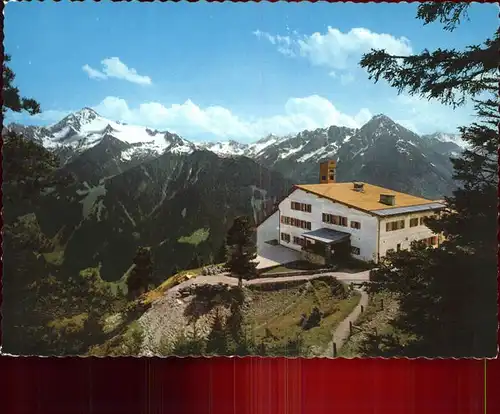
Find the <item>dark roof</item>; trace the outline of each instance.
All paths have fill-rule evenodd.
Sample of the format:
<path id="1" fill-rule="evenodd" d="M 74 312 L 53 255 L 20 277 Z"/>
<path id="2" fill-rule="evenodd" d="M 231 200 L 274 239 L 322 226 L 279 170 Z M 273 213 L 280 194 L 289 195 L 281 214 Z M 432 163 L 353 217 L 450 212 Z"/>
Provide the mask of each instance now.
<path id="1" fill-rule="evenodd" d="M 422 205 L 401 207 L 391 208 L 374 211 L 375 214 L 381 216 L 387 216 L 417 212 L 429 211 L 433 210 L 437 210 L 445 208 L 445 204 L 433 202 L 435 203 L 431 203 Z"/>
<path id="2" fill-rule="evenodd" d="M 339 231 L 326 228 L 322 228 L 320 229 L 303 233 L 302 236 L 311 239 L 316 240 L 323 243 L 330 244 L 338 243 L 349 239 L 351 234 Z"/>

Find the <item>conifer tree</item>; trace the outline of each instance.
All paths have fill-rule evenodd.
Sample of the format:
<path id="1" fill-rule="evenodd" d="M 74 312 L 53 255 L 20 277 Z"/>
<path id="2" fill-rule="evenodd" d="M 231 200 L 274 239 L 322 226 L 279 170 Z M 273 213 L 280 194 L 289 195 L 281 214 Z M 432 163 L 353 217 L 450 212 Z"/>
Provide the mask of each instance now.
<path id="1" fill-rule="evenodd" d="M 228 336 L 224 324 L 222 317 L 219 311 L 217 310 L 212 326 L 211 331 L 207 339 L 206 351 L 208 354 L 219 355 L 226 355 L 228 352 Z"/>
<path id="2" fill-rule="evenodd" d="M 153 268 L 153 264 L 150 249 L 145 247 L 139 247 L 136 252 L 134 260 L 133 259 L 134 266 L 127 280 L 127 285 L 130 298 L 131 297 L 135 297 L 145 292 L 148 288 L 151 282 Z"/>
<path id="3" fill-rule="evenodd" d="M 25 111 L 32 115 L 40 113 L 40 104 L 32 98 L 26 98 L 21 96 L 18 88 L 14 86 L 15 73 L 11 69 L 8 64 L 11 60 L 11 55 L 4 55 L 2 78 L 3 78 L 2 95 L 3 100 L 2 115 L 3 115 L 9 110 L 16 112 L 20 112 Z"/>
<path id="4" fill-rule="evenodd" d="M 4 202 L 13 203 L 32 197 L 45 187 L 54 184 L 48 180 L 53 175 L 59 164 L 56 156 L 36 142 L 24 139 L 21 135 L 9 130 L 6 134 L 2 133 L 3 141 L 2 153 L 3 157 L 3 184 Z M 33 99 L 21 97 L 19 89 L 14 84 L 15 74 L 8 65 L 11 59 L 10 55 L 5 55 L 3 64 L 2 107 L 2 122 L 7 111 L 18 112 L 26 112 L 32 115 L 40 113 L 40 104 Z M 9 216 L 9 210 L 6 215 Z"/>
<path id="5" fill-rule="evenodd" d="M 230 311 L 231 313 L 227 320 L 226 325 L 227 332 L 234 346 L 235 352 L 239 354 L 241 352 L 241 348 L 245 343 L 245 339 L 243 329 L 243 316 L 241 312 L 241 305 L 235 300 L 231 301 Z"/>
<path id="6" fill-rule="evenodd" d="M 177 339 L 174 345 L 173 351 L 171 353 L 177 356 L 198 356 L 203 355 L 205 348 L 205 343 L 204 339 L 200 337 L 197 328 L 195 321 L 193 328 L 191 332 L 187 334 L 183 333 Z M 167 352 L 162 352 L 161 355 L 167 355 Z"/>
<path id="7" fill-rule="evenodd" d="M 364 348 L 374 355 L 436 356 L 451 357 L 483 357 L 496 355 L 496 313 L 497 279 L 496 258 L 497 250 L 496 229 L 497 225 L 498 147 L 498 103 L 489 95 L 498 89 L 498 78 L 496 72 L 498 61 L 499 31 L 481 45 L 470 46 L 465 51 L 447 50 L 425 51 L 415 56 L 392 56 L 383 51 L 373 51 L 362 58 L 361 64 L 375 81 L 383 78 L 400 92 L 404 91 L 454 106 L 460 105 L 473 98 L 478 122 L 460 129 L 463 138 L 470 146 L 457 158 L 452 160 L 458 188 L 450 197 L 446 197 L 447 209 L 440 215 L 427 220 L 426 224 L 431 230 L 445 235 L 446 239 L 438 250 L 429 248 L 420 243 L 414 243 L 411 250 L 390 253 L 373 274 L 370 291 L 388 290 L 396 295 L 400 302 L 400 313 L 393 325 L 413 338 L 408 345 L 403 346 L 394 339 L 380 341 L 385 344 L 383 350 L 372 343 Z M 427 24 L 439 20 L 446 30 L 454 30 L 466 13 L 469 5 L 464 3 L 427 3 L 419 6 L 417 16 Z"/>
<path id="8" fill-rule="evenodd" d="M 50 301 L 46 294 L 42 295 L 38 294 L 38 290 L 45 285 L 50 275 L 45 260 L 33 253 L 47 248 L 49 242 L 37 229 L 38 224 L 34 215 L 26 216 L 21 220 L 17 218 L 24 213 L 24 203 L 32 202 L 44 187 L 52 185 L 51 178 L 58 166 L 57 158 L 39 144 L 25 139 L 20 135 L 11 131 L 2 131 L 2 193 L 3 209 L 2 213 L 3 225 L 2 232 L 3 268 L 2 287 L 3 291 L 2 314 L 3 348 L 9 352 L 24 354 L 32 354 L 45 352 L 55 343 L 46 324 L 49 319 L 47 309 L 43 305 Z M 32 99 L 21 97 L 19 89 L 14 86 L 15 75 L 8 65 L 11 56 L 6 55 L 3 62 L 2 107 L 2 125 L 7 111 L 35 113 L 40 113 L 40 105 Z M 52 290 L 49 294 L 55 296 L 54 290 L 61 294 L 60 284 L 56 282 L 51 286 Z M 32 283 L 35 277 L 41 281 L 36 286 Z"/>
<path id="9" fill-rule="evenodd" d="M 232 226 L 228 231 L 226 239 L 227 253 L 226 268 L 234 275 L 238 278 L 240 288 L 244 279 L 250 279 L 256 275 L 256 268 L 257 264 L 254 260 L 257 256 L 256 251 L 257 251 L 254 239 L 254 229 L 248 217 L 241 216 L 236 218 Z"/>

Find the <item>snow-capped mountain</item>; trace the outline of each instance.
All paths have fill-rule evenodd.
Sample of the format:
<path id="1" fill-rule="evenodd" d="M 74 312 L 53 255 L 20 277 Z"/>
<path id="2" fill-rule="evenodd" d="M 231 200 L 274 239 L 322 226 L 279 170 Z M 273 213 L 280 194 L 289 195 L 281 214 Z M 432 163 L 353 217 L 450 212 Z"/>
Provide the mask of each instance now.
<path id="1" fill-rule="evenodd" d="M 467 148 L 467 143 L 462 139 L 460 134 L 454 134 L 438 132 L 433 134 L 423 135 L 422 138 L 433 139 L 445 143 L 451 143 L 455 144 L 461 148 L 463 149 Z"/>
<path id="2" fill-rule="evenodd" d="M 269 135 L 253 143 L 247 144 L 238 142 L 233 140 L 214 142 L 204 142 L 195 144 L 197 148 L 211 151 L 222 157 L 241 156 L 246 156 L 251 158 L 255 158 L 264 153 L 266 149 L 276 147 L 279 143 L 293 138 L 293 135 L 277 136 L 273 134 L 269 134 Z"/>
<path id="3" fill-rule="evenodd" d="M 137 246 L 149 246 L 155 256 L 155 266 L 159 275 L 169 275 L 175 273 L 174 265 L 184 268 L 211 262 L 221 249 L 228 229 L 237 215 L 251 216 L 257 222 L 263 219 L 279 200 L 283 198 L 292 184 L 280 174 L 259 164 L 249 157 L 221 157 L 172 133 L 119 123 L 106 119 L 90 109 L 84 108 L 47 127 L 10 125 L 3 132 L 15 131 L 57 153 L 63 162 L 55 174 L 68 179 L 60 181 L 64 184 L 48 188 L 31 201 L 42 232 L 51 238 L 57 233 L 64 250 L 64 271 L 71 275 L 78 274 L 82 269 L 97 266 L 105 280 L 117 280 L 127 271 Z M 207 236 L 202 243 L 183 242 L 201 231 Z M 9 213 L 13 216 L 18 212 L 11 208 Z"/>
<path id="4" fill-rule="evenodd" d="M 196 148 L 194 144 L 174 134 L 164 131 L 151 130 L 145 127 L 125 124 L 106 119 L 90 108 L 83 108 L 82 110 L 70 114 L 55 124 L 45 127 L 24 126 L 17 124 L 11 124 L 6 128 L 22 133 L 28 138 L 37 141 L 47 148 L 59 151 L 65 150 L 75 154 L 79 154 L 94 147 L 107 138 L 113 138 L 123 143 L 121 156 L 124 162 L 136 157 L 148 154 L 157 156 L 165 152 L 178 153 L 190 153 Z"/>
<path id="5" fill-rule="evenodd" d="M 338 162 L 338 180 L 343 181 L 357 180 L 369 182 L 404 192 L 431 197 L 439 197 L 450 192 L 455 187 L 452 178 L 452 165 L 448 157 L 455 156 L 461 151 L 455 143 L 444 143 L 435 139 L 428 139 L 421 137 L 393 121 L 385 115 L 377 115 L 359 129 L 332 126 L 328 128 L 320 128 L 313 131 L 303 131 L 293 136 L 282 138 L 274 137 L 271 144 L 267 145 L 258 152 L 251 154 L 259 163 L 276 170 L 297 183 L 309 183 L 318 181 L 318 163 L 331 158 Z"/>
<path id="6" fill-rule="evenodd" d="M 213 152 L 221 157 L 234 156 L 245 156 L 249 154 L 249 145 L 245 144 L 232 140 L 227 141 L 219 142 L 207 142 L 195 144 L 198 149 L 202 149 L 207 150 Z"/>
<path id="7" fill-rule="evenodd" d="M 113 176 L 137 165 L 165 154 L 190 154 L 198 150 L 209 151 L 222 158 L 246 156 L 298 183 L 317 182 L 317 166 L 320 161 L 332 159 L 338 160 L 338 176 L 340 180 L 364 180 L 383 186 L 421 195 L 438 196 L 448 193 L 454 187 L 451 177 L 452 167 L 448 157 L 457 157 L 465 145 L 458 135 L 438 133 L 421 137 L 381 114 L 374 117 L 359 129 L 334 126 L 282 136 L 269 135 L 251 144 L 245 144 L 233 140 L 218 142 L 192 142 L 170 132 L 154 130 L 141 126 L 124 124 L 104 118 L 90 108 L 85 108 L 48 127 L 37 127 L 12 124 L 7 127 L 54 150 L 65 164 L 85 172 L 80 178 L 90 180 L 105 176 Z"/>

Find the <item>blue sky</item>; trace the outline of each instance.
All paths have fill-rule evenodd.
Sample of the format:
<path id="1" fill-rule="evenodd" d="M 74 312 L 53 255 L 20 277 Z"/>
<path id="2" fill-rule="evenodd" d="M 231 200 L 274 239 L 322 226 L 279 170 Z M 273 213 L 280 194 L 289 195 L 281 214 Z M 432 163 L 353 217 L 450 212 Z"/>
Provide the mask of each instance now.
<path id="1" fill-rule="evenodd" d="M 423 49 L 450 48 L 479 43 L 494 33 L 498 23 L 496 6 L 476 4 L 469 10 L 470 20 L 453 32 L 445 32 L 439 23 L 425 26 L 415 18 L 417 4 L 287 3 L 234 4 L 230 3 L 94 3 L 89 1 L 84 3 L 8 3 L 5 10 L 5 49 L 12 57 L 11 65 L 16 74 L 16 84 L 24 95 L 36 98 L 42 105 L 43 113 L 34 117 L 10 115 L 7 120 L 36 124 L 52 124 L 70 112 L 89 106 L 111 119 L 174 131 L 189 139 L 252 141 L 270 133 L 282 134 L 331 125 L 360 126 L 373 115 L 383 113 L 418 133 L 453 132 L 456 126 L 471 122 L 471 106 L 456 110 L 405 95 L 398 96 L 396 91 L 383 83 L 375 85 L 358 65 L 361 55 L 372 47 L 384 48 L 393 53 L 417 53 Z"/>

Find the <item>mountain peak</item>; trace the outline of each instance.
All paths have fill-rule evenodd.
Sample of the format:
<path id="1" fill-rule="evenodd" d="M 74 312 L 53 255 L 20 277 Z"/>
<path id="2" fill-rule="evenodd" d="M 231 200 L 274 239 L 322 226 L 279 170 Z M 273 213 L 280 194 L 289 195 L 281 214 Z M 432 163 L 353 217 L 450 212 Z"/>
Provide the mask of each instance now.
<path id="1" fill-rule="evenodd" d="M 84 119 L 92 120 L 100 116 L 96 111 L 89 107 L 85 107 L 80 110 L 74 113 L 73 115 L 78 118 L 83 120 Z"/>
<path id="2" fill-rule="evenodd" d="M 69 114 L 60 121 L 50 127 L 55 129 L 59 129 L 67 126 L 71 126 L 78 130 L 83 125 L 87 124 L 100 117 L 100 115 L 94 110 L 88 107 L 85 107 L 80 110 Z"/>
<path id="3" fill-rule="evenodd" d="M 279 138 L 276 134 L 271 133 L 269 134 L 255 142 L 255 144 L 259 144 L 269 142 L 267 141 L 275 140 Z"/>
<path id="4" fill-rule="evenodd" d="M 367 122 L 369 123 L 376 122 L 380 123 L 381 122 L 387 122 L 394 123 L 394 121 L 390 118 L 384 114 L 378 114 L 374 116 L 373 116 L 370 121 Z"/>

